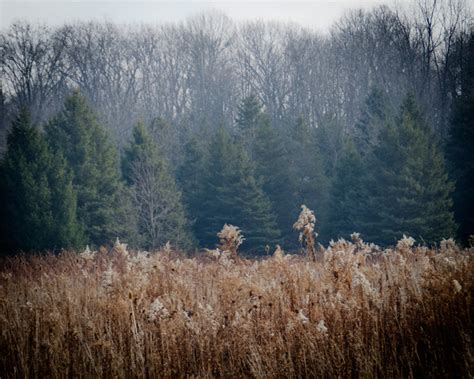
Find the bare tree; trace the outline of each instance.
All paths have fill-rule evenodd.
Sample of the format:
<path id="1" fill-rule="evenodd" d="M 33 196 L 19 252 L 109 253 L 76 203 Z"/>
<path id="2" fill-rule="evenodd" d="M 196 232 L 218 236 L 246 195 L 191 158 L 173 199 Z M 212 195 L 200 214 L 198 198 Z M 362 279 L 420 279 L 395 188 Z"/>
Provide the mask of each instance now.
<path id="1" fill-rule="evenodd" d="M 231 53 L 231 47 L 235 38 L 235 34 L 231 20 L 221 13 L 211 13 L 209 14 L 202 14 L 188 20 L 182 29 L 184 43 L 189 70 L 186 75 L 191 98 L 191 120 L 197 124 L 203 123 L 215 128 L 226 123 L 231 117 L 236 100 L 234 84 L 236 83 Z"/>
<path id="2" fill-rule="evenodd" d="M 284 53 L 285 50 L 284 41 L 285 30 L 281 24 L 273 23 L 266 24 L 258 22 L 251 22 L 243 25 L 240 29 L 239 36 L 240 34 L 238 61 L 239 65 L 239 75 L 245 82 L 246 96 L 252 92 L 257 94 L 264 105 L 272 121 L 277 123 L 283 120 L 290 90 L 289 79 L 289 71 Z"/>
<path id="3" fill-rule="evenodd" d="M 137 117 L 136 111 L 139 95 L 142 90 L 139 79 L 139 57 L 135 50 L 135 44 L 131 35 L 124 30 L 110 23 L 101 24 L 93 23 L 81 23 L 64 27 L 61 32 L 67 36 L 67 63 L 69 67 L 69 78 L 91 101 L 107 126 L 114 129 L 119 142 L 123 142 L 129 135 L 131 128 Z"/>
<path id="4" fill-rule="evenodd" d="M 163 165 L 146 158 L 137 161 L 132 164 L 132 169 L 133 185 L 132 190 L 134 206 L 138 214 L 138 227 L 143 240 L 143 244 L 153 249 L 160 247 L 169 241 L 176 243 L 182 247 L 187 247 L 190 241 L 183 209 L 181 202 L 181 194 L 177 190 L 173 180 L 165 173 Z"/>
<path id="5" fill-rule="evenodd" d="M 34 27 L 26 23 L 15 23 L 4 33 L 0 34 L 0 68 L 2 80 L 2 88 L 7 99 L 17 110 L 21 107 L 26 107 L 31 111 L 33 123 L 38 123 L 44 121 L 50 113 L 50 108 L 54 103 L 55 99 L 64 88 L 67 76 L 67 72 L 63 57 L 64 53 L 65 41 L 60 34 L 54 33 L 45 26 Z"/>

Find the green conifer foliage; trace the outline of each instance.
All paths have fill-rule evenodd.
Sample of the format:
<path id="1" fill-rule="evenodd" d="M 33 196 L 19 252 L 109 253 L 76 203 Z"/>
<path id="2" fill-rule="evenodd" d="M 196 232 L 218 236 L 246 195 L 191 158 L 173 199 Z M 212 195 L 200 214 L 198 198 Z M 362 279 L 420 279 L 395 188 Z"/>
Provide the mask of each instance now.
<path id="1" fill-rule="evenodd" d="M 296 181 L 290 166 L 291 158 L 288 151 L 285 147 L 281 136 L 276 129 L 271 126 L 268 117 L 263 117 L 257 128 L 253 149 L 254 153 L 256 169 L 255 173 L 257 178 L 261 183 L 263 191 L 268 197 L 271 203 L 272 209 L 277 218 L 278 229 L 282 232 L 282 243 L 285 248 L 294 247 L 297 241 L 296 233 L 293 228 L 293 224 L 297 218 L 300 205 L 297 200 L 297 196 Z"/>
<path id="2" fill-rule="evenodd" d="M 55 152 L 64 156 L 73 173 L 73 186 L 77 193 L 77 210 L 78 218 L 84 230 L 88 242 L 98 245 L 112 241 L 119 234 L 122 238 L 123 228 L 120 221 L 120 195 L 122 190 L 120 181 L 118 157 L 115 147 L 111 143 L 105 130 L 98 122 L 94 114 L 82 96 L 76 91 L 66 99 L 63 109 L 46 127 L 48 142 Z"/>
<path id="3" fill-rule="evenodd" d="M 237 112 L 236 123 L 238 130 L 238 135 L 251 156 L 253 156 L 253 151 L 252 146 L 255 139 L 256 131 L 258 127 L 264 120 L 265 116 L 262 111 L 262 105 L 256 96 L 253 94 L 242 100 L 238 107 Z"/>
<path id="4" fill-rule="evenodd" d="M 207 163 L 205 146 L 202 146 L 196 137 L 192 137 L 184 146 L 183 155 L 183 161 L 177 171 L 177 182 L 182 193 L 183 202 L 196 240 L 200 239 L 196 227 L 200 222 L 203 210 L 202 203 L 204 192 L 206 186 L 205 181 L 207 177 L 206 165 Z"/>
<path id="5" fill-rule="evenodd" d="M 134 206 L 137 212 L 138 230 L 142 246 L 151 249 L 155 249 L 163 245 L 168 241 L 182 248 L 188 248 L 191 242 L 191 238 L 183 206 L 181 202 L 181 195 L 162 155 L 143 124 L 138 122 L 133 131 L 133 138 L 129 147 L 125 150 L 122 162 L 122 167 L 124 178 L 131 191 Z"/>
<path id="6" fill-rule="evenodd" d="M 412 96 L 409 96 L 402 105 L 399 116 L 394 123 L 387 124 L 380 136 L 380 145 L 375 147 L 371 156 L 367 162 L 370 177 L 366 182 L 366 208 L 360 216 L 361 230 L 367 240 L 383 244 L 393 243 L 405 233 L 428 243 L 434 243 L 443 238 L 451 237 L 455 232 L 455 225 L 453 219 L 451 194 L 453 189 L 453 183 L 449 181 L 444 163 L 444 158 L 435 141 L 424 123 Z"/>
<path id="7" fill-rule="evenodd" d="M 361 205 L 365 200 L 363 193 L 364 166 L 363 162 L 352 141 L 348 141 L 345 146 L 341 157 L 338 161 L 336 166 L 335 175 L 332 182 L 329 204 L 329 214 L 328 219 L 324 226 L 325 235 L 329 238 L 336 239 L 340 237 L 347 239 L 350 234 L 362 230 L 359 221 L 363 213 Z"/>
<path id="8" fill-rule="evenodd" d="M 196 220 L 196 233 L 201 245 L 210 247 L 216 243 L 216 235 L 225 223 L 231 224 L 240 227 L 246 239 L 241 248 L 250 252 L 263 253 L 266 245 L 272 246 L 276 243 L 280 234 L 271 207 L 270 201 L 264 193 L 259 182 L 255 178 L 255 168 L 241 145 L 232 141 L 226 131 L 221 128 L 217 132 L 210 145 L 208 166 L 203 193 L 201 218 Z"/>
<path id="9" fill-rule="evenodd" d="M 371 148 L 379 144 L 379 135 L 381 130 L 389 118 L 389 110 L 384 93 L 379 89 L 374 88 L 370 91 L 363 106 L 360 118 L 356 125 L 355 132 L 355 142 L 359 152 L 363 156 L 370 152 Z"/>
<path id="10" fill-rule="evenodd" d="M 467 44 L 467 51 L 466 58 L 462 65 L 461 88 L 461 94 L 455 101 L 451 121 L 450 139 L 448 145 L 448 155 L 453 179 L 456 181 L 455 191 L 453 195 L 455 216 L 456 220 L 459 224 L 459 237 L 466 245 L 470 235 L 474 235 L 474 33 L 472 33 Z"/>
<path id="11" fill-rule="evenodd" d="M 258 119 L 261 114 L 261 109 L 262 107 L 257 97 L 252 94 L 242 100 L 238 107 L 237 114 L 236 122 L 238 126 L 242 131 L 254 129 L 258 123 Z"/>
<path id="12" fill-rule="evenodd" d="M 3 207 L 2 218 L 2 227 L 8 247 L 14 250 L 20 249 L 25 251 L 79 247 L 82 242 L 82 233 L 76 218 L 76 196 L 72 184 L 72 176 L 61 154 L 54 154 L 48 147 L 42 135 L 31 124 L 29 115 L 26 111 L 22 111 L 14 123 L 8 137 L 7 150 L 1 166 L 1 186 Z"/>
<path id="13" fill-rule="evenodd" d="M 326 222 L 329 187 L 329 182 L 325 172 L 323 160 L 323 155 L 318 144 L 318 136 L 314 129 L 311 129 L 304 119 L 299 117 L 292 131 L 291 138 L 289 142 L 290 156 L 290 160 L 292 169 L 293 185 L 296 192 L 296 203 L 300 205 L 304 204 L 314 211 L 318 221 L 316 225 L 318 232 L 321 231 L 320 227 Z M 298 215 L 298 207 L 296 210 L 296 218 Z"/>
<path id="14" fill-rule="evenodd" d="M 6 145 L 8 126 L 9 126 L 7 121 L 8 117 L 7 114 L 9 109 L 8 108 L 2 86 L 1 82 L 0 84 L 0 155 L 4 154 L 6 150 Z"/>

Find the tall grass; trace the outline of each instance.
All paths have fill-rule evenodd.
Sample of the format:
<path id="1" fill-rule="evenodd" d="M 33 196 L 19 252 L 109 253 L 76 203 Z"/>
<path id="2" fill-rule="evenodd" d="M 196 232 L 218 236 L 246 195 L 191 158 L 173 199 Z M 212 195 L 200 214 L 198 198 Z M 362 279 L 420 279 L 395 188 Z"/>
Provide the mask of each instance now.
<path id="1" fill-rule="evenodd" d="M 21 256 L 2 261 L 0 269 L 0 377 L 202 377 L 417 377 L 421 376 L 450 377 L 473 377 L 474 371 L 473 329 L 474 249 L 461 250 L 451 241 L 443 241 L 439 250 L 416 247 L 411 239 L 405 238 L 394 248 L 383 251 L 362 241 L 355 233 L 352 242 L 341 240 L 316 253 L 316 257 L 285 255 L 280 248 L 275 256 L 257 260 L 239 258 L 234 255 L 214 254 L 189 258 L 172 251 L 169 246 L 155 253 L 129 252 L 120 242 L 110 251 L 65 252 L 59 255 Z M 234 248 L 242 240 L 234 234 Z"/>

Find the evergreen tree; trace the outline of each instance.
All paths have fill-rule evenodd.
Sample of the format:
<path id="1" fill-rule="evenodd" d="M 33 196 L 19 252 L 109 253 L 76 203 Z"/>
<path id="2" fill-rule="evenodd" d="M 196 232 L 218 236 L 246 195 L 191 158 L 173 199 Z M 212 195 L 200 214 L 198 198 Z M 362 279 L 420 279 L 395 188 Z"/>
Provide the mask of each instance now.
<path id="1" fill-rule="evenodd" d="M 348 141 L 345 146 L 343 153 L 336 166 L 335 175 L 332 181 L 328 211 L 329 213 L 328 219 L 324 226 L 325 235 L 332 239 L 336 239 L 341 237 L 346 238 L 352 233 L 360 231 L 361 226 L 359 222 L 361 216 L 364 211 L 361 207 L 365 200 L 363 181 L 365 173 L 363 162 L 352 141 Z"/>
<path id="2" fill-rule="evenodd" d="M 163 157 L 169 164 L 171 169 L 177 166 L 179 159 L 182 155 L 182 147 L 178 132 L 179 130 L 183 130 L 183 128 L 172 127 L 170 124 L 160 117 L 156 117 L 151 122 L 147 129 L 152 139 Z"/>
<path id="3" fill-rule="evenodd" d="M 5 97 L 3 91 L 2 85 L 0 82 L 0 156 L 1 156 L 5 153 L 6 147 L 6 142 L 8 133 L 7 132 L 8 125 L 7 118 L 8 107 L 7 106 Z"/>
<path id="4" fill-rule="evenodd" d="M 467 243 L 470 235 L 474 235 L 474 33 L 472 33 L 468 41 L 466 58 L 462 65 L 461 86 L 461 92 L 459 96 L 455 101 L 451 121 L 451 126 L 450 137 L 447 149 L 452 176 L 456 183 L 455 191 L 453 195 L 455 216 L 456 220 L 459 224 L 459 236 L 463 243 Z"/>
<path id="5" fill-rule="evenodd" d="M 181 195 L 163 157 L 142 123 L 138 123 L 134 128 L 132 141 L 129 147 L 125 150 L 122 162 L 122 169 L 124 178 L 132 193 L 134 206 L 138 213 L 138 232 L 145 247 L 153 249 L 157 248 L 169 241 L 183 248 L 189 247 L 191 238 L 189 232 L 184 210 L 181 201 Z"/>
<path id="6" fill-rule="evenodd" d="M 344 149 L 345 137 L 344 129 L 342 124 L 336 117 L 327 115 L 313 132 L 314 134 L 313 138 L 315 142 L 318 154 L 321 158 L 321 163 L 324 169 L 324 173 L 328 180 L 334 177 L 337 164 L 341 154 Z M 302 137 L 311 131 L 302 118 L 298 123 L 302 123 L 299 128 L 307 131 L 298 139 L 303 141 Z"/>
<path id="7" fill-rule="evenodd" d="M 243 99 L 238 106 L 237 112 L 236 123 L 241 140 L 251 156 L 253 156 L 252 146 L 258 126 L 263 122 L 265 122 L 263 118 L 265 117 L 262 112 L 262 106 L 257 98 L 253 93 L 251 95 Z"/>
<path id="8" fill-rule="evenodd" d="M 77 193 L 77 208 L 78 218 L 85 232 L 86 237 L 89 242 L 98 245 L 109 242 L 119 235 L 123 237 L 124 229 L 119 216 L 121 206 L 120 201 L 121 187 L 117 152 L 111 143 L 105 130 L 97 121 L 96 117 L 82 96 L 77 91 L 66 99 L 63 109 L 46 127 L 48 142 L 55 152 L 63 155 L 73 171 L 73 185 Z"/>
<path id="9" fill-rule="evenodd" d="M 317 226 L 318 232 L 326 220 L 329 183 L 324 169 L 323 156 L 317 142 L 317 136 L 314 130 L 310 128 L 303 118 L 299 117 L 293 129 L 289 143 L 291 167 L 292 166 L 293 185 L 296 191 L 296 204 L 304 204 L 314 211 L 318 220 Z M 298 207 L 295 211 L 298 217 Z"/>
<path id="10" fill-rule="evenodd" d="M 25 251 L 51 249 L 72 248 L 78 247 L 82 242 L 82 233 L 76 218 L 76 196 L 72 184 L 72 177 L 62 156 L 52 153 L 41 134 L 31 124 L 29 113 L 23 109 L 19 115 L 8 136 L 7 151 L 1 166 L 1 187 L 3 207 L 2 216 L 2 240 L 7 243 L 7 248 L 14 250 L 20 249 Z"/>
<path id="11" fill-rule="evenodd" d="M 291 248 L 297 241 L 296 234 L 292 227 L 294 222 L 298 216 L 298 212 L 300 205 L 296 199 L 297 191 L 295 187 L 295 179 L 292 175 L 293 171 L 290 168 L 290 157 L 277 130 L 271 127 L 268 117 L 263 117 L 257 128 L 253 147 L 256 169 L 255 173 L 257 178 L 261 181 L 262 189 L 269 199 L 273 210 L 276 216 L 278 227 L 282 234 L 282 243 L 286 249 Z"/>
<path id="12" fill-rule="evenodd" d="M 362 109 L 360 118 L 356 125 L 355 132 L 355 140 L 359 153 L 363 156 L 370 152 L 371 148 L 379 144 L 379 134 L 389 118 L 389 112 L 387 102 L 384 93 L 380 89 L 374 88 L 369 93 Z"/>
<path id="13" fill-rule="evenodd" d="M 258 122 L 261 115 L 261 111 L 262 107 L 257 97 L 253 93 L 251 95 L 243 99 L 239 105 L 237 110 L 237 114 L 236 121 L 237 125 L 241 131 L 250 130 L 255 128 Z"/>
<path id="14" fill-rule="evenodd" d="M 360 215 L 361 228 L 367 240 L 383 244 L 393 243 L 404 234 L 420 238 L 429 243 L 437 242 L 442 238 L 452 237 L 455 227 L 451 210 L 452 202 L 450 196 L 454 186 L 448 179 L 444 164 L 444 159 L 434 139 L 423 121 L 412 96 L 408 96 L 401 108 L 400 114 L 394 123 L 389 123 L 380 134 L 380 145 L 375 147 L 367 163 L 371 173 L 365 184 L 367 194 L 364 213 Z"/>
<path id="15" fill-rule="evenodd" d="M 263 192 L 259 183 L 255 178 L 255 169 L 241 145 L 233 142 L 224 129 L 220 128 L 209 146 L 210 151 L 202 203 L 202 217 L 196 221 L 196 228 L 197 236 L 203 246 L 212 246 L 216 240 L 216 234 L 226 222 L 240 227 L 246 239 L 243 245 L 243 249 L 252 252 L 262 253 L 266 245 L 271 246 L 278 241 L 279 233 L 274 216 L 271 210 L 270 202 Z"/>
<path id="16" fill-rule="evenodd" d="M 202 201 L 205 189 L 205 181 L 207 178 L 206 166 L 207 162 L 204 148 L 199 143 L 196 137 L 192 137 L 184 146 L 183 156 L 183 161 L 177 171 L 177 182 L 182 193 L 183 203 L 185 207 L 193 229 L 194 234 L 196 241 L 198 238 L 198 234 L 195 226 L 200 223 L 197 221 L 202 218 Z"/>

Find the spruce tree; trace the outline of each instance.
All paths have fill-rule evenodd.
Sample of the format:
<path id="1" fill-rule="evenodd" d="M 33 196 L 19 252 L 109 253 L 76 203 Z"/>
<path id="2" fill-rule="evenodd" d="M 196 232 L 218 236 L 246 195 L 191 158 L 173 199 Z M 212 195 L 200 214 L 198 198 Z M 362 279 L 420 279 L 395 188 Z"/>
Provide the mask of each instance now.
<path id="1" fill-rule="evenodd" d="M 259 182 L 255 179 L 255 168 L 241 145 L 233 141 L 222 127 L 217 132 L 209 147 L 209 158 L 202 205 L 202 217 L 196 221 L 196 228 L 197 236 L 203 246 L 213 246 L 216 241 L 216 234 L 226 222 L 240 227 L 246 239 L 241 249 L 256 253 L 263 253 L 266 245 L 272 246 L 278 241 L 279 233 L 270 202 L 264 193 Z"/>
<path id="2" fill-rule="evenodd" d="M 451 119 L 451 124 L 450 137 L 447 148 L 452 177 L 456 182 L 455 190 L 453 195 L 455 218 L 459 225 L 459 237 L 463 243 L 467 244 L 470 235 L 474 235 L 474 34 L 472 32 L 467 44 L 467 51 L 466 58 L 462 65 L 461 86 L 460 85 L 461 93 L 455 100 Z"/>
<path id="3" fill-rule="evenodd" d="M 238 106 L 237 112 L 236 123 L 238 130 L 238 134 L 243 144 L 247 149 L 250 155 L 253 156 L 252 144 L 255 139 L 256 130 L 261 123 L 266 121 L 263 120 L 262 106 L 257 97 L 253 93 L 247 97 L 244 98 Z"/>
<path id="4" fill-rule="evenodd" d="M 164 159 L 169 163 L 171 169 L 178 165 L 179 159 L 182 155 L 182 145 L 178 133 L 181 128 L 172 127 L 172 125 L 160 117 L 155 117 L 147 127 L 148 132 Z"/>
<path id="5" fill-rule="evenodd" d="M 387 104 L 387 100 L 384 93 L 380 89 L 374 88 L 369 93 L 362 108 L 361 114 L 355 128 L 354 137 L 356 145 L 361 156 L 364 156 L 371 151 L 371 148 L 379 144 L 379 134 L 389 118 L 389 109 Z"/>
<path id="6" fill-rule="evenodd" d="M 8 124 L 7 120 L 8 116 L 7 115 L 8 109 L 5 97 L 2 86 L 2 83 L 0 83 L 0 157 L 4 154 L 6 150 L 6 143 L 8 131 Z"/>
<path id="7" fill-rule="evenodd" d="M 237 111 L 236 123 L 240 130 L 244 131 L 247 130 L 255 129 L 261 114 L 261 109 L 262 107 L 257 97 L 253 93 L 243 99 L 239 105 Z"/>
<path id="8" fill-rule="evenodd" d="M 191 239 L 185 214 L 181 201 L 181 195 L 162 155 L 143 124 L 139 123 L 133 128 L 133 136 L 130 146 L 125 150 L 122 162 L 122 168 L 124 179 L 131 190 L 134 206 L 138 214 L 138 230 L 142 243 L 146 248 L 155 249 L 169 241 L 182 248 L 186 248 L 190 246 Z"/>
<path id="9" fill-rule="evenodd" d="M 64 156 L 73 173 L 73 186 L 77 193 L 77 213 L 88 242 L 98 245 L 112 241 L 118 235 L 122 236 L 124 232 L 123 224 L 120 219 L 119 215 L 121 211 L 120 196 L 122 190 L 120 180 L 118 156 L 115 148 L 111 143 L 105 129 L 99 124 L 95 115 L 87 104 L 85 99 L 76 91 L 66 99 L 63 109 L 46 127 L 48 142 L 55 152 Z"/>
<path id="10" fill-rule="evenodd" d="M 43 137 L 31 124 L 29 113 L 23 109 L 14 123 L 8 137 L 6 154 L 1 165 L 1 187 L 3 207 L 2 216 L 2 230 L 4 234 L 2 240 L 7 242 L 7 248 L 26 251 L 50 249 L 55 250 L 62 248 L 78 248 L 82 242 L 82 233 L 76 218 L 76 196 L 72 184 L 72 176 L 62 156 L 58 154 L 53 154 Z"/>
<path id="11" fill-rule="evenodd" d="M 310 128 L 303 118 L 299 117 L 291 133 L 289 144 L 290 154 L 290 160 L 292 168 L 293 185 L 296 191 L 296 204 L 304 204 L 314 211 L 318 220 L 317 227 L 318 232 L 321 231 L 320 227 L 326 222 L 327 206 L 329 187 L 329 182 L 324 169 L 323 156 L 317 142 L 317 135 L 314 130 Z M 298 217 L 298 207 L 295 211 Z"/>
<path id="12" fill-rule="evenodd" d="M 295 186 L 294 172 L 290 168 L 290 155 L 285 147 L 281 136 L 276 129 L 271 126 L 268 117 L 262 117 L 256 131 L 253 147 L 256 168 L 255 173 L 257 178 L 261 183 L 263 191 L 268 197 L 271 203 L 272 209 L 276 216 L 279 230 L 282 232 L 282 243 L 287 249 L 292 247 L 297 242 L 296 234 L 292 226 L 298 215 L 299 205 L 296 197 L 297 193 Z"/>
<path id="13" fill-rule="evenodd" d="M 207 176 L 206 167 L 207 163 L 205 147 L 201 145 L 196 137 L 192 137 L 184 146 L 183 155 L 183 160 L 177 171 L 177 182 L 179 187 L 182 192 L 182 199 L 196 240 L 198 240 L 198 233 L 195 225 L 199 225 L 199 221 L 202 217 L 202 200 L 204 195 L 205 183 Z"/>
<path id="14" fill-rule="evenodd" d="M 437 242 L 441 239 L 451 237 L 455 231 L 455 225 L 453 219 L 451 194 L 453 189 L 453 183 L 449 181 L 444 164 L 444 159 L 433 137 L 424 122 L 412 96 L 408 96 L 401 108 L 399 116 L 393 123 L 387 124 L 380 135 L 380 145 L 375 147 L 367 163 L 370 170 L 369 178 L 365 184 L 367 194 L 364 214 L 360 215 L 361 227 L 366 239 L 382 244 L 394 243 L 404 234 L 410 235 L 429 243 Z"/>
<path id="15" fill-rule="evenodd" d="M 350 234 L 361 230 L 360 219 L 365 210 L 361 209 L 361 205 L 365 201 L 363 181 L 365 173 L 363 161 L 353 143 L 349 139 L 346 143 L 341 157 L 337 163 L 334 177 L 332 181 L 328 211 L 329 215 L 327 221 L 323 226 L 325 235 L 332 239 L 336 239 L 340 237 L 347 238 Z"/>

